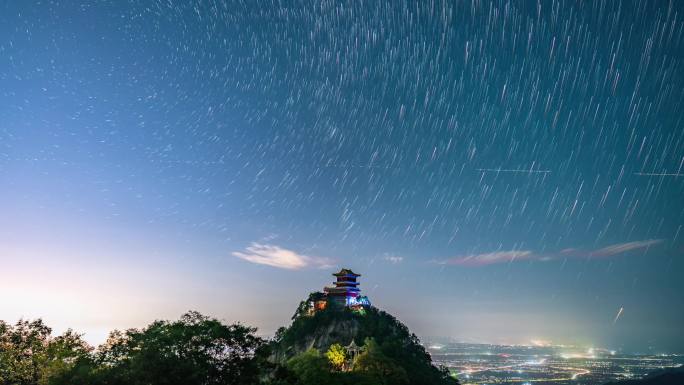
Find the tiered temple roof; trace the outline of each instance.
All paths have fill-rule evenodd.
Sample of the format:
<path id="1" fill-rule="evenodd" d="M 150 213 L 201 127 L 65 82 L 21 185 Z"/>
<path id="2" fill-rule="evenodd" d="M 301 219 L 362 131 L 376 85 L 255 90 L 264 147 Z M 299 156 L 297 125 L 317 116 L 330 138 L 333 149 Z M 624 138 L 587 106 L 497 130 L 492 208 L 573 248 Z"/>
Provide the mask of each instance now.
<path id="1" fill-rule="evenodd" d="M 340 272 L 333 274 L 337 279 L 334 283 L 335 287 L 325 287 L 324 290 L 329 296 L 338 297 L 356 297 L 360 291 L 358 287 L 359 283 L 356 281 L 357 277 L 362 276 L 348 269 L 341 269 Z"/>
<path id="2" fill-rule="evenodd" d="M 338 279 L 334 282 L 335 286 L 327 286 L 322 290 L 328 295 L 328 302 L 332 302 L 341 306 L 350 306 L 359 295 L 360 289 L 358 288 L 359 284 L 356 280 L 362 274 L 357 274 L 348 269 L 343 269 L 338 273 L 332 274 Z"/>
<path id="3" fill-rule="evenodd" d="M 334 276 L 347 276 L 358 277 L 362 275 L 358 274 L 357 274 L 352 271 L 352 270 L 343 268 L 343 269 L 340 270 L 340 272 L 332 274 Z"/>
<path id="4" fill-rule="evenodd" d="M 325 293 L 315 293 L 310 299 L 311 313 L 325 309 L 329 306 L 342 307 L 346 307 L 355 310 L 363 310 L 363 307 L 371 306 L 368 298 L 360 294 L 359 283 L 355 280 L 362 275 L 354 273 L 351 269 L 342 269 L 337 273 L 331 274 L 337 278 L 333 286 L 326 286 L 323 291 Z"/>

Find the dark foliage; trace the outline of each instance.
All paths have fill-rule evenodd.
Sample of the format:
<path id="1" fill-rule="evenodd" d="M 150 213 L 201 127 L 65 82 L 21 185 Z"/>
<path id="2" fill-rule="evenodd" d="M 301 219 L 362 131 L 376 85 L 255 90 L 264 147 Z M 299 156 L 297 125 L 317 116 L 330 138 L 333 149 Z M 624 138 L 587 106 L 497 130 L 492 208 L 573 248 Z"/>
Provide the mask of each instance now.
<path id="1" fill-rule="evenodd" d="M 303 385 L 314 384 L 345 385 L 458 384 L 447 372 L 433 367 L 429 355 L 405 326 L 387 313 L 371 308 L 363 316 L 344 310 L 330 310 L 321 312 L 312 317 L 297 316 L 290 327 L 278 329 L 275 340 L 270 344 L 255 335 L 256 329 L 239 324 L 225 325 L 219 321 L 194 312 L 189 312 L 176 321 L 156 321 L 145 328 L 112 332 L 106 342 L 95 350 L 86 344 L 79 335 L 69 330 L 61 336 L 53 337 L 50 329 L 41 321 L 20 321 L 13 326 L 0 321 L 0 385 L 254 385 Z M 296 345 L 334 323 L 352 322 L 355 326 L 354 341 L 366 348 L 357 358 L 352 371 L 341 371 L 341 367 L 333 367 L 326 356 L 315 349 L 291 355 L 288 360 L 279 364 L 268 361 L 274 350 Z"/>
<path id="2" fill-rule="evenodd" d="M 333 323 L 341 324 L 347 322 L 356 326 L 353 338 L 357 345 L 363 345 L 368 338 L 375 341 L 381 354 L 395 363 L 407 373 L 410 384 L 420 385 L 447 384 L 455 384 L 459 382 L 451 377 L 447 371 L 433 366 L 430 355 L 420 343 L 419 339 L 409 331 L 407 327 L 391 315 L 370 306 L 363 315 L 348 310 L 330 309 L 317 312 L 314 316 L 308 317 L 302 316 L 296 317 L 289 328 L 279 330 L 273 345 L 273 350 L 282 352 L 287 356 L 291 356 L 297 353 L 293 347 L 313 336 L 320 336 L 330 330 L 329 326 Z M 329 335 L 332 339 L 339 338 L 336 342 L 347 345 L 351 340 L 343 340 L 345 336 L 337 335 L 334 329 Z M 328 349 L 325 345 L 322 350 Z"/>
<path id="3" fill-rule="evenodd" d="M 33 366 L 28 365 L 20 381 L 11 378 L 2 384 L 100 385 L 170 385 L 174 384 L 195 385 L 250 385 L 259 383 L 262 369 L 271 367 L 261 359 L 265 341 L 254 335 L 255 329 L 238 324 L 226 325 L 215 319 L 209 318 L 195 312 L 189 312 L 177 321 L 156 321 L 142 330 L 132 329 L 122 332 L 116 331 L 111 334 L 107 342 L 92 354 L 70 339 L 73 335 L 69 334 L 49 341 L 47 349 L 39 350 L 33 349 Z M 46 339 L 50 332 L 37 326 L 32 328 L 39 337 L 29 340 L 35 345 Z M 11 364 L 24 356 L 16 350 L 8 354 L 16 359 L 1 359 L 0 365 Z M 42 369 L 28 370 L 33 367 Z"/>
<path id="4" fill-rule="evenodd" d="M 83 358 L 88 356 L 92 349 L 82 340 L 80 335 L 68 329 L 63 335 L 56 337 L 51 337 L 51 329 L 40 320 L 33 321 L 21 320 L 12 326 L 0 320 L 0 385 L 24 385 L 45 384 L 54 376 L 73 367 L 76 362 Z"/>

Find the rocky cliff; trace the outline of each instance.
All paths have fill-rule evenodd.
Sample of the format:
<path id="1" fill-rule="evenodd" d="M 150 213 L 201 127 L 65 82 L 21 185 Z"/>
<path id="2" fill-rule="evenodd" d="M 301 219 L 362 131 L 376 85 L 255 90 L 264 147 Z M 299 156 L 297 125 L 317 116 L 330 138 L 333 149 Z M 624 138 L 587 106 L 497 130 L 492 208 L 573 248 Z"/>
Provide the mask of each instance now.
<path id="1" fill-rule="evenodd" d="M 291 325 L 278 331 L 271 346 L 272 352 L 271 360 L 278 363 L 285 363 L 290 359 L 313 348 L 321 352 L 327 351 L 331 345 L 337 343 L 347 347 L 353 340 L 357 346 L 363 346 L 368 339 L 373 339 L 380 347 L 385 355 L 391 358 L 408 373 L 411 384 L 450 384 L 458 382 L 450 378 L 446 369 L 433 366 L 430 356 L 413 333 L 403 324 L 390 314 L 371 306 L 361 313 L 355 312 L 346 309 L 329 309 L 310 315 L 305 315 L 298 311 Z"/>

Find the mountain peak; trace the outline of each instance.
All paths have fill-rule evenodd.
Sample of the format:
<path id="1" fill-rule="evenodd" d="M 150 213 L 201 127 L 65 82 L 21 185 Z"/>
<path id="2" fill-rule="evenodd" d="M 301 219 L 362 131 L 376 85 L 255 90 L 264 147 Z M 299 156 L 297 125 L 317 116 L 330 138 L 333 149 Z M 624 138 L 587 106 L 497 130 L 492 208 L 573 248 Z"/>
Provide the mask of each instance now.
<path id="1" fill-rule="evenodd" d="M 394 316 L 371 305 L 369 300 L 361 295 L 356 278 L 360 276 L 349 269 L 343 269 L 333 276 L 338 277 L 334 287 L 326 287 L 323 292 L 313 292 L 301 302 L 294 315 L 292 324 L 288 327 L 283 327 L 278 330 L 271 345 L 273 362 L 287 365 L 305 358 L 313 360 L 322 353 L 332 357 L 338 354 L 340 358 L 338 369 L 331 367 L 333 374 L 339 377 L 363 375 L 363 369 L 369 361 L 377 360 L 401 374 L 394 381 L 419 385 L 442 384 L 458 384 L 445 368 L 438 368 L 432 365 L 431 357 L 414 334 Z"/>

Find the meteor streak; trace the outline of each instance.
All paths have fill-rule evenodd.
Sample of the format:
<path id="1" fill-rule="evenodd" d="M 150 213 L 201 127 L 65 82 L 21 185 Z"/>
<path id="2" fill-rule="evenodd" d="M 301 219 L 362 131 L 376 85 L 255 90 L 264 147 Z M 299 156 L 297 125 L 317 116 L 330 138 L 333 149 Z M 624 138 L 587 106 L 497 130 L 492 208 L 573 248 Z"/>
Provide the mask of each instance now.
<path id="1" fill-rule="evenodd" d="M 618 312 L 615 318 L 614 319 L 613 324 L 615 325 L 617 321 L 621 315 L 623 311 L 623 307 L 621 307 Z"/>

